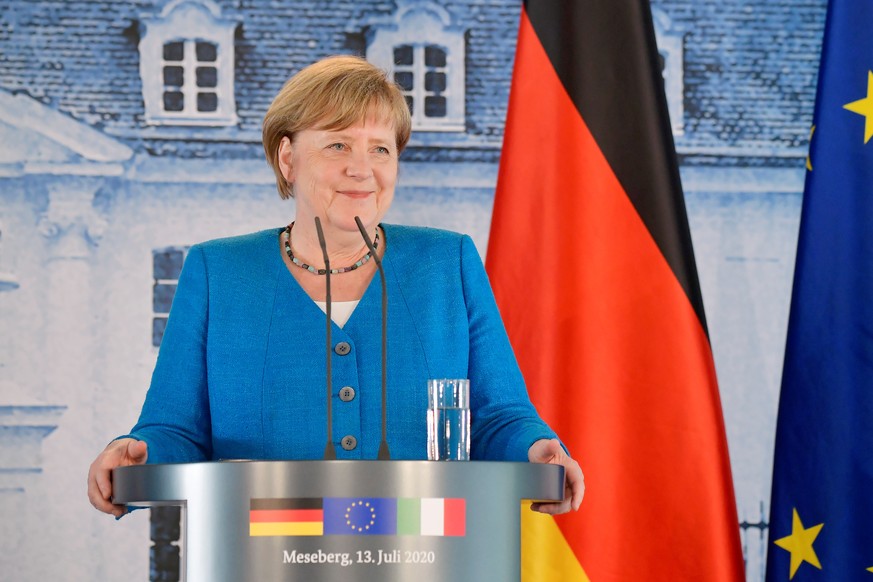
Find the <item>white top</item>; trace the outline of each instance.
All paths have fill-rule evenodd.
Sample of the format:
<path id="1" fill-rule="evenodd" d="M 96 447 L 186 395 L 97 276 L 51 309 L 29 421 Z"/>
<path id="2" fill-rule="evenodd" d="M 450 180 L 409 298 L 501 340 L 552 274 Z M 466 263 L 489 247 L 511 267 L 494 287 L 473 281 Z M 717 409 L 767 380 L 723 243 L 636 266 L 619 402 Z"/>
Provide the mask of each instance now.
<path id="1" fill-rule="evenodd" d="M 359 302 L 359 300 L 355 300 L 353 301 L 333 301 L 331 304 L 331 320 L 338 326 L 342 328 L 348 320 Z M 327 306 L 326 302 L 316 301 L 315 302 L 322 311 L 326 313 Z"/>

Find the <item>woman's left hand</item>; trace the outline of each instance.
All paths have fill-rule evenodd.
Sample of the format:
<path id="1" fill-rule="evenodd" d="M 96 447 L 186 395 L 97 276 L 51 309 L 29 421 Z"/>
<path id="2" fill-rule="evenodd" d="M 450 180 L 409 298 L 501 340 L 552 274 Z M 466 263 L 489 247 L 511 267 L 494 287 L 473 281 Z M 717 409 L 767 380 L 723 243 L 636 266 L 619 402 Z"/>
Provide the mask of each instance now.
<path id="1" fill-rule="evenodd" d="M 562 465 L 565 469 L 565 493 L 564 500 L 560 502 L 536 503 L 531 504 L 531 510 L 553 515 L 566 513 L 571 509 L 578 510 L 583 498 L 585 489 L 583 473 L 578 463 L 568 455 L 557 439 L 542 439 L 535 442 L 528 451 L 528 457 L 530 462 Z"/>

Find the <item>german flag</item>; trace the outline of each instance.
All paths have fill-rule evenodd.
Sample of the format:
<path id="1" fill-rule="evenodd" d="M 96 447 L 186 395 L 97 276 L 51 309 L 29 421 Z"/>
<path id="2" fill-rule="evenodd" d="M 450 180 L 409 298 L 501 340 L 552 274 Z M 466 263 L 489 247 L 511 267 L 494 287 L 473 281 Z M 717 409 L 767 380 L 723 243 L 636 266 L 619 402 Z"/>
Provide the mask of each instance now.
<path id="1" fill-rule="evenodd" d="M 250 499 L 250 536 L 322 536 L 324 531 L 324 521 L 323 498 L 289 498 L 287 499 Z"/>
<path id="2" fill-rule="evenodd" d="M 722 412 L 666 104 L 650 8 L 644 0 L 526 0 L 523 7 L 486 266 L 531 397 L 541 414 L 557 431 L 585 472 L 587 492 L 579 512 L 553 518 L 523 512 L 523 579 L 529 582 L 582 580 L 607 581 L 744 580 L 743 563 Z"/>

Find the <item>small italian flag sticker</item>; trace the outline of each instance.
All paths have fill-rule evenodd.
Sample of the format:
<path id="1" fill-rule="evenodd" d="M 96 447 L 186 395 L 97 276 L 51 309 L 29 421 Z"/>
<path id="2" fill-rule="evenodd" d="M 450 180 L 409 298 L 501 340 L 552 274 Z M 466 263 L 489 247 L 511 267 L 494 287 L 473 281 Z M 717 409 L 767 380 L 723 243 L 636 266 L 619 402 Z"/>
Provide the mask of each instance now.
<path id="1" fill-rule="evenodd" d="M 418 499 L 398 498 L 397 515 L 398 535 L 445 536 L 465 536 L 465 498 L 426 498 Z"/>

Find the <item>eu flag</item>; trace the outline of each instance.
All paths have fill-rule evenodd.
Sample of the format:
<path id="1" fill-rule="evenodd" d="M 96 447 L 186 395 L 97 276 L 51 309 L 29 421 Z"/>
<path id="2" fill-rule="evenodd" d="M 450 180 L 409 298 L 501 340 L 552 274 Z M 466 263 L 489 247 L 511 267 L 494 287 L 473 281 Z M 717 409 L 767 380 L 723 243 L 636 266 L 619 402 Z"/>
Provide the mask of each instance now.
<path id="1" fill-rule="evenodd" d="M 806 179 L 777 425 L 767 567 L 767 581 L 873 581 L 873 138 L 873 0 L 831 0 L 828 7 Z"/>
<path id="2" fill-rule="evenodd" d="M 324 535 L 397 535 L 397 500 L 393 498 L 324 498 Z"/>

